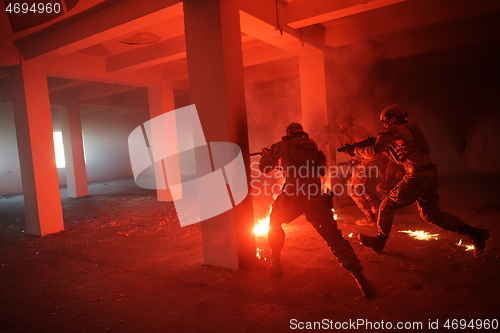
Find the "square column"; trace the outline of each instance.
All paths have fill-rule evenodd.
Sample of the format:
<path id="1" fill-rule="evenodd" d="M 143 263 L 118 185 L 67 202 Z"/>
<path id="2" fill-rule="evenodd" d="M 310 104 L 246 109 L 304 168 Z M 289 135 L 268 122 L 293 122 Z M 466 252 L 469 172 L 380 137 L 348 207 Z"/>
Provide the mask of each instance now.
<path id="1" fill-rule="evenodd" d="M 86 168 L 84 156 L 84 151 L 80 111 L 79 104 L 73 101 L 68 101 L 65 108 L 61 108 L 60 113 L 60 119 L 63 138 L 65 159 L 66 168 L 65 166 L 67 185 L 68 197 L 74 198 L 86 196 L 88 195 L 88 190 Z"/>
<path id="2" fill-rule="evenodd" d="M 173 86 L 171 82 L 162 81 L 160 86 L 148 87 L 148 95 L 150 115 L 151 119 L 164 113 L 171 111 L 175 109 Z M 172 202 L 173 200 L 172 195 L 169 189 L 166 174 L 166 168 L 169 167 L 164 159 L 160 163 L 156 163 L 154 167 L 155 169 L 155 175 L 157 187 L 157 197 L 158 201 Z M 152 133 L 153 137 L 153 140 L 160 140 L 164 139 L 163 133 Z M 174 164 L 175 162 L 171 157 L 168 160 L 170 164 Z M 180 166 L 176 165 L 170 165 L 171 168 L 177 168 Z"/>
<path id="3" fill-rule="evenodd" d="M 319 149 L 323 151 L 327 159 L 329 165 L 336 165 L 335 155 L 332 156 L 329 151 L 328 136 L 324 135 L 324 126 L 328 124 L 325 71 L 324 60 L 324 53 L 320 51 L 315 53 L 299 56 L 299 68 L 301 95 L 302 117 L 304 130 L 309 133 L 310 137 L 318 143 Z M 324 179 L 325 184 L 330 184 L 330 180 L 328 176 Z"/>
<path id="4" fill-rule="evenodd" d="M 196 105 L 207 142 L 233 142 L 241 148 L 248 176 L 249 175 L 248 134 L 244 89 L 239 12 L 236 1 L 228 0 L 187 0 L 183 2 L 185 27 L 187 60 L 191 101 Z M 201 223 L 202 239 L 205 264 L 233 269 L 239 269 L 255 259 L 255 243 L 252 199 L 249 194 L 241 203 L 224 213 Z"/>
<path id="5" fill-rule="evenodd" d="M 34 235 L 41 236 L 57 232 L 64 229 L 62 210 L 58 181 L 58 175 L 55 160 L 52 120 L 46 74 L 42 64 L 29 61 L 21 61 L 21 65 L 12 67 L 10 73 L 12 87 L 15 122 L 24 198 L 27 226 L 27 233 Z"/>

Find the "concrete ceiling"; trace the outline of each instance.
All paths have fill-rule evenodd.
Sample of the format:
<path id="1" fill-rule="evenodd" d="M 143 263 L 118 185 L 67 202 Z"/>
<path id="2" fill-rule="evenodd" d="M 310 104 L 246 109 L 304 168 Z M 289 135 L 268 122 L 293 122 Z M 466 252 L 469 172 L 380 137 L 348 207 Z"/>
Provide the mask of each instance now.
<path id="1" fill-rule="evenodd" d="M 0 68 L 0 79 L 5 78 L 6 67 L 19 64 L 19 53 L 27 60 L 42 62 L 46 65 L 51 100 L 58 101 L 69 96 L 83 104 L 116 103 L 124 98 L 115 98 L 140 88 L 157 84 L 161 79 L 171 81 L 177 89 L 188 89 L 182 3 L 176 0 L 123 0 L 119 1 L 85 0 L 72 0 L 76 5 L 68 13 L 38 26 L 13 33 L 6 12 L 0 10 Z M 493 0 L 255 0 L 234 0 L 240 3 L 243 59 L 245 67 L 289 58 L 328 47 L 341 47 L 367 41 L 378 42 L 385 51 L 380 61 L 398 59 L 498 41 L 500 37 L 500 1 Z"/>

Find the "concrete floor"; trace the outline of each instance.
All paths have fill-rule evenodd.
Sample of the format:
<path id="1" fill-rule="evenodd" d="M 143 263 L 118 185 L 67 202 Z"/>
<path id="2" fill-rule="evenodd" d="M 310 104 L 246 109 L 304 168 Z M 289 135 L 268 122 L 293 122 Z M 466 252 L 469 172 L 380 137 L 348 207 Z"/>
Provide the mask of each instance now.
<path id="1" fill-rule="evenodd" d="M 340 198 L 339 225 L 346 236 L 352 233 L 351 243 L 364 265 L 366 274 L 375 284 L 378 293 L 373 300 L 362 297 L 350 275 L 338 265 L 323 241 L 302 217 L 286 226 L 287 242 L 283 251 L 285 276 L 270 276 L 268 269 L 266 237 L 257 237 L 257 247 L 262 248 L 261 258 L 248 268 L 238 271 L 203 266 L 199 224 L 180 228 L 172 203 L 156 202 L 153 191 L 138 188 L 131 179 L 89 184 L 90 197 L 75 199 L 66 198 L 65 190 L 61 189 L 66 230 L 43 238 L 25 235 L 22 195 L 0 197 L 0 332 L 286 332 L 302 323 L 319 321 L 326 326 L 344 325 L 346 331 L 384 332 L 390 323 L 395 328 L 399 321 L 409 326 L 422 324 L 422 330 L 414 328 L 406 331 L 429 331 L 429 322 L 443 330 L 447 320 L 500 319 L 500 224 L 500 197 L 497 192 L 500 175 L 440 175 L 440 189 L 443 209 L 458 215 L 471 224 L 490 229 L 492 235 L 480 260 L 457 244 L 462 237 L 421 221 L 414 206 L 396 216 L 394 232 L 387 245 L 385 254 L 377 254 L 357 243 L 355 237 L 359 232 L 374 233 L 374 228 L 355 226 L 354 221 L 361 216 L 349 198 Z M 437 240 L 420 241 L 398 231 L 420 229 L 439 235 Z M 255 200 L 257 214 L 262 215 L 267 209 L 270 198 Z M 360 327 L 345 326 L 357 320 L 366 320 Z"/>

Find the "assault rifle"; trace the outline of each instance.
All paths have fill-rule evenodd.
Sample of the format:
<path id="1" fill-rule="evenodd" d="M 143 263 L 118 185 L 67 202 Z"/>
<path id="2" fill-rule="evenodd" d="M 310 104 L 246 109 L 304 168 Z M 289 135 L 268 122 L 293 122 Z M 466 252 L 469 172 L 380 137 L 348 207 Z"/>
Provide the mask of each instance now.
<path id="1" fill-rule="evenodd" d="M 354 153 L 354 148 L 359 147 L 359 148 L 363 148 L 371 146 L 375 144 L 375 142 L 376 138 L 368 135 L 368 138 L 362 141 L 357 142 L 351 145 L 352 144 L 345 144 L 341 147 L 336 150 L 341 153 L 346 153 L 350 155 L 351 156 L 355 156 Z"/>
<path id="2" fill-rule="evenodd" d="M 255 153 L 250 153 L 249 155 L 250 157 L 254 157 L 261 156 L 262 154 L 262 152 L 253 152 Z"/>
<path id="3" fill-rule="evenodd" d="M 336 165 L 340 166 L 344 166 L 353 167 L 361 163 L 360 162 L 360 161 L 356 159 L 352 159 L 350 160 L 345 162 L 341 162 Z"/>
<path id="4" fill-rule="evenodd" d="M 249 157 L 253 157 L 262 156 L 262 151 L 258 151 L 260 152 L 254 152 L 249 154 Z M 270 150 L 267 148 L 263 148 L 266 149 L 268 151 Z"/>

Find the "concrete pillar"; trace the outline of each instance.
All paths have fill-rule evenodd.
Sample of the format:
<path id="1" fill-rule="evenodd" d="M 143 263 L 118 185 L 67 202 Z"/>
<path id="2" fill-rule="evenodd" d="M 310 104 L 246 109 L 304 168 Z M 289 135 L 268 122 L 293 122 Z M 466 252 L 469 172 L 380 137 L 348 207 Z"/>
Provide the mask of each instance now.
<path id="1" fill-rule="evenodd" d="M 21 61 L 21 65 L 12 67 L 10 73 L 12 87 L 15 122 L 24 198 L 27 226 L 27 232 L 34 235 L 41 236 L 57 232 L 64 229 L 62 211 L 54 149 L 52 121 L 46 74 L 42 64 L 29 61 Z"/>
<path id="2" fill-rule="evenodd" d="M 185 0 L 184 5 L 187 60 L 191 101 L 196 105 L 207 142 L 221 141 L 238 144 L 242 151 L 249 176 L 248 136 L 246 109 L 244 91 L 239 10 L 235 1 L 229 0 Z M 243 202 L 227 212 L 205 221 L 201 222 L 202 239 L 205 264 L 233 269 L 237 269 L 250 263 L 255 257 L 255 237 L 252 230 L 254 225 L 251 195 L 247 197 Z"/>
<path id="3" fill-rule="evenodd" d="M 81 121 L 79 104 L 74 101 L 67 101 L 65 109 L 64 107 L 60 109 L 60 119 L 63 138 L 65 159 L 65 166 L 68 197 L 74 198 L 86 196 L 88 195 L 88 190 L 86 168 L 84 156 L 84 151 Z"/>
<path id="4" fill-rule="evenodd" d="M 319 52 L 311 54 L 299 56 L 299 70 L 301 94 L 302 118 L 304 130 L 309 133 L 311 138 L 317 141 L 319 147 L 325 154 L 330 165 L 336 165 L 335 156 L 330 156 L 328 140 L 323 130 L 328 121 L 326 91 L 325 69 L 323 52 Z M 324 184 L 330 184 L 330 179 L 326 176 Z"/>
<path id="5" fill-rule="evenodd" d="M 148 87 L 148 95 L 150 114 L 151 119 L 164 113 L 175 109 L 173 87 L 171 83 L 172 82 L 162 81 L 160 86 Z M 172 202 L 173 201 L 171 193 L 168 188 L 168 184 L 166 176 L 166 170 L 167 166 L 164 160 L 155 164 L 155 175 L 157 187 L 157 197 L 158 201 Z M 164 137 L 163 133 L 152 133 L 153 139 L 160 139 Z M 172 163 L 172 157 L 168 160 Z"/>

